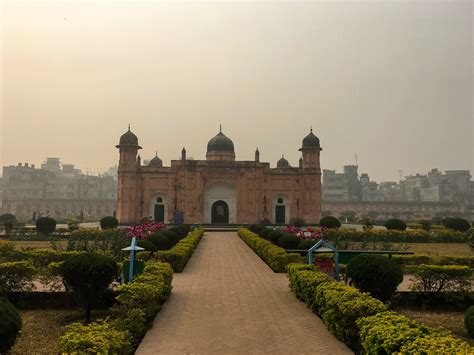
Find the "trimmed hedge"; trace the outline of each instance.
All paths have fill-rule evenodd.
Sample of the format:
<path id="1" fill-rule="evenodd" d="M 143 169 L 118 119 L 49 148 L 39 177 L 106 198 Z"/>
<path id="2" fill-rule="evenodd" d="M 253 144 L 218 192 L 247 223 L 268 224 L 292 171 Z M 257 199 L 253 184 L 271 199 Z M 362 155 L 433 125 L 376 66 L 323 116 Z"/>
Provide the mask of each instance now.
<path id="1" fill-rule="evenodd" d="M 432 265 L 456 265 L 469 266 L 470 268 L 474 268 L 474 257 L 464 256 L 432 256 L 425 254 L 416 254 L 412 255 L 393 255 L 391 259 L 402 265 L 408 266 L 425 264 Z"/>
<path id="2" fill-rule="evenodd" d="M 169 250 L 155 252 L 155 257 L 159 260 L 170 263 L 173 268 L 174 272 L 182 272 L 184 269 L 189 259 L 202 238 L 205 230 L 201 228 L 197 228 L 188 234 L 188 236 L 179 241 L 174 247 Z"/>
<path id="3" fill-rule="evenodd" d="M 371 354 L 411 353 L 421 354 L 444 353 L 472 353 L 474 349 L 469 346 L 466 342 L 455 338 L 447 333 L 436 330 L 397 314 L 393 312 L 384 312 L 376 315 L 362 318 L 357 321 L 357 325 L 360 330 L 361 345 L 366 353 Z"/>
<path id="4" fill-rule="evenodd" d="M 112 308 L 112 317 L 85 325 L 78 323 L 74 323 L 68 326 L 66 332 L 60 339 L 60 346 L 63 351 L 71 353 L 75 352 L 86 353 L 109 353 L 132 354 L 134 349 L 151 326 L 154 317 L 170 294 L 173 272 L 170 264 L 152 261 L 148 261 L 145 266 L 144 273 L 136 277 L 133 283 L 119 286 L 119 294 L 116 298 L 119 303 Z"/>
<path id="5" fill-rule="evenodd" d="M 408 353 L 426 353 L 440 349 L 447 352 L 456 350 L 470 352 L 474 350 L 466 343 L 438 330 L 434 330 L 393 312 L 389 312 L 387 306 L 369 295 L 351 287 L 328 278 L 324 273 L 320 272 L 312 265 L 290 264 L 288 268 L 288 273 L 291 289 L 300 300 L 304 301 L 313 312 L 320 316 L 328 328 L 332 332 L 353 350 L 359 353 L 375 354 Z"/>
<path id="6" fill-rule="evenodd" d="M 315 313 L 319 315 L 329 330 L 352 349 L 356 351 L 360 348 L 358 329 L 355 323 L 359 318 L 383 312 L 387 310 L 386 305 L 372 297 L 367 293 L 363 293 L 354 288 L 328 278 L 324 273 L 320 272 L 313 266 L 307 265 L 289 264 L 288 271 L 290 282 L 290 287 L 297 297 L 306 303 L 309 308 Z"/>
<path id="7" fill-rule="evenodd" d="M 286 268 L 289 263 L 294 263 L 303 262 L 304 258 L 295 253 L 288 253 L 283 249 L 275 245 L 271 242 L 260 237 L 256 234 L 245 228 L 238 228 L 238 236 L 266 262 L 275 272 L 286 272 Z"/>
<path id="8" fill-rule="evenodd" d="M 33 265 L 30 261 L 19 261 L 13 262 L 0 263 L 0 294 L 4 294 L 15 291 L 20 291 L 31 290 L 33 287 L 33 278 L 36 272 L 36 270 Z"/>
<path id="9" fill-rule="evenodd" d="M 421 230 L 407 230 L 403 231 L 395 230 L 373 229 L 367 229 L 360 231 L 344 228 L 337 229 L 329 229 L 325 231 L 324 238 L 331 241 L 362 242 L 380 242 L 403 243 L 465 243 L 469 238 L 469 234 L 445 229 L 443 230 L 435 230 L 428 232 Z"/>
<path id="10" fill-rule="evenodd" d="M 127 235 L 127 231 L 119 228 L 102 230 L 97 228 L 80 228 L 73 231 L 68 239 L 67 251 L 78 251 L 100 253 L 105 253 L 110 255 L 117 259 L 121 258 L 123 254 L 122 249 L 130 245 L 130 239 Z"/>
<path id="11" fill-rule="evenodd" d="M 411 288 L 416 291 L 421 291 L 425 293 L 456 292 L 469 292 L 471 284 L 470 279 L 472 275 L 471 267 L 458 265 L 425 265 L 423 264 L 412 267 L 412 271 L 415 278 Z"/>

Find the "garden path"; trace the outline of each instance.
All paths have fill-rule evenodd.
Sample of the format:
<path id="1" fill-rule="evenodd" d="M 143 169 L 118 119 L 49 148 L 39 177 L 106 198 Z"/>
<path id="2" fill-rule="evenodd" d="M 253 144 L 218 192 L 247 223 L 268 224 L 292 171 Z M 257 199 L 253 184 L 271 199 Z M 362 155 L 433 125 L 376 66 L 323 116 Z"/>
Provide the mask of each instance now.
<path id="1" fill-rule="evenodd" d="M 206 232 L 183 273 L 174 275 L 172 295 L 158 314 L 152 327 L 148 332 L 137 350 L 137 354 L 188 354 L 207 354 L 211 353 L 230 354 L 351 354 L 350 350 L 327 330 L 321 320 L 290 292 L 286 275 L 274 273 L 234 232 Z"/>

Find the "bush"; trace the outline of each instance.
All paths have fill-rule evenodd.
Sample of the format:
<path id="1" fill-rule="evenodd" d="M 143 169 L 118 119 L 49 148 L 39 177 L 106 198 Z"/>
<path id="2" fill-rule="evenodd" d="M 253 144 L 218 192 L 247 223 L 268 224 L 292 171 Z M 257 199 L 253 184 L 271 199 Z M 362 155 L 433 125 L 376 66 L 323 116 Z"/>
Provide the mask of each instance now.
<path id="1" fill-rule="evenodd" d="M 300 242 L 300 240 L 297 236 L 293 234 L 289 234 L 285 233 L 282 237 L 280 237 L 278 242 L 280 247 L 284 249 L 297 249 Z"/>
<path id="2" fill-rule="evenodd" d="M 171 248 L 172 244 L 172 243 L 164 233 L 165 232 L 156 232 L 153 234 L 146 240 L 154 245 L 156 250 L 167 250 Z"/>
<path id="3" fill-rule="evenodd" d="M 103 217 L 100 221 L 100 226 L 102 230 L 110 229 L 114 229 L 118 227 L 119 223 L 118 219 L 112 216 L 105 216 L 107 217 Z"/>
<path id="4" fill-rule="evenodd" d="M 158 250 L 155 244 L 148 240 L 137 240 L 137 246 L 144 248 L 147 252 L 148 251 L 154 252 Z"/>
<path id="5" fill-rule="evenodd" d="M 280 230 L 273 230 L 268 234 L 266 239 L 270 241 L 272 243 L 276 245 L 279 245 L 279 240 L 283 235 L 284 233 Z"/>
<path id="6" fill-rule="evenodd" d="M 468 221 L 462 218 L 446 218 L 442 220 L 442 224 L 443 224 L 445 228 L 452 230 L 461 232 L 465 232 L 469 230 L 471 226 L 470 225 Z"/>
<path id="7" fill-rule="evenodd" d="M 416 291 L 439 293 L 442 292 L 467 292 L 470 288 L 470 278 L 472 274 L 471 268 L 467 266 L 451 265 L 426 265 L 422 264 L 412 269 L 413 274 L 415 278 L 411 288 Z"/>
<path id="8" fill-rule="evenodd" d="M 133 353 L 132 338 L 129 331 L 123 331 L 115 329 L 108 321 L 99 321 L 87 325 L 83 325 L 79 323 L 72 323 L 66 327 L 67 331 L 60 339 L 60 346 L 63 351 L 73 353 L 83 353 L 128 354 Z"/>
<path id="9" fill-rule="evenodd" d="M 271 228 L 264 228 L 258 233 L 257 233 L 260 237 L 264 239 L 268 239 L 268 235 L 274 230 Z"/>
<path id="10" fill-rule="evenodd" d="M 289 263 L 302 262 L 305 260 L 299 254 L 293 253 L 288 253 L 283 249 L 273 244 L 269 241 L 259 237 L 254 233 L 244 228 L 239 228 L 238 233 L 239 237 L 252 249 L 276 272 L 286 272 L 286 267 Z"/>
<path id="11" fill-rule="evenodd" d="M 117 299 L 118 303 L 112 307 L 112 317 L 107 319 L 84 326 L 78 323 L 69 326 L 67 332 L 60 338 L 60 344 L 63 351 L 70 353 L 132 354 L 134 345 L 138 344 L 151 325 L 151 321 L 159 310 L 162 304 L 170 294 L 173 272 L 169 264 L 158 262 L 147 262 L 144 269 L 144 273 L 136 277 L 133 283 L 124 285 L 119 288 Z"/>
<path id="12" fill-rule="evenodd" d="M 468 334 L 471 339 L 474 338 L 474 306 L 470 306 L 466 312 L 464 319 L 464 324 Z"/>
<path id="13" fill-rule="evenodd" d="M 330 229 L 331 228 L 337 228 L 341 227 L 341 222 L 336 217 L 330 216 L 324 216 L 326 217 L 322 217 L 319 224 L 320 226 L 321 227 Z"/>
<path id="14" fill-rule="evenodd" d="M 83 305 L 86 313 L 86 323 L 90 322 L 90 313 L 96 299 L 101 296 L 117 274 L 118 268 L 116 263 L 112 258 L 102 255 L 91 253 L 84 253 L 72 257 L 65 261 L 61 266 L 61 271 L 66 285 L 72 289 L 77 297 Z"/>
<path id="15" fill-rule="evenodd" d="M 169 250 L 163 251 L 158 251 L 156 254 L 156 258 L 162 261 L 170 263 L 173 268 L 174 272 L 182 272 L 188 261 L 201 239 L 204 233 L 204 229 L 198 228 L 190 232 L 188 236 L 177 243 L 174 247 Z"/>
<path id="16" fill-rule="evenodd" d="M 301 227 L 305 225 L 305 220 L 303 218 L 299 217 L 298 217 L 290 220 L 290 225 L 294 226 L 295 227 Z"/>
<path id="17" fill-rule="evenodd" d="M 182 239 L 179 235 L 179 231 L 174 228 L 171 228 L 167 230 L 162 232 L 170 242 L 170 248 L 180 241 Z"/>
<path id="18" fill-rule="evenodd" d="M 49 217 L 40 217 L 36 222 L 36 228 L 38 232 L 39 233 L 45 235 L 49 235 L 55 231 L 56 226 L 56 222 L 53 218 Z"/>
<path id="19" fill-rule="evenodd" d="M 33 265 L 30 261 L 19 261 L 13 262 L 0 263 L 0 294 L 4 294 L 15 291 L 25 291 L 33 289 L 33 278 L 36 272 L 36 270 Z"/>
<path id="20" fill-rule="evenodd" d="M 370 354 L 390 354 L 394 353 L 409 354 L 460 353 L 472 353 L 473 349 L 466 343 L 442 331 L 430 328 L 393 312 L 384 312 L 377 315 L 359 319 L 357 323 L 360 330 L 361 343 L 365 353 Z"/>
<path id="21" fill-rule="evenodd" d="M 356 289 L 330 279 L 324 273 L 320 272 L 312 265 L 296 265 L 290 264 L 288 268 L 290 283 L 290 287 L 297 297 L 302 300 L 311 308 L 313 312 L 320 316 L 330 331 L 334 333 L 339 339 L 343 341 L 352 349 L 356 351 L 360 349 L 358 330 L 355 322 L 360 318 L 386 311 L 387 309 L 383 303 Z"/>
<path id="22" fill-rule="evenodd" d="M 120 229 L 110 229 L 102 230 L 95 228 L 80 228 L 73 231 L 68 239 L 67 251 L 73 251 L 90 252 L 95 253 L 108 254 L 118 259 L 122 257 L 122 249 L 130 245 L 130 239 L 127 235 L 127 231 Z"/>
<path id="23" fill-rule="evenodd" d="M 383 301 L 389 300 L 395 292 L 398 286 L 403 280 L 403 270 L 401 266 L 394 261 L 383 256 L 367 254 L 360 254 L 354 258 L 347 264 L 346 271 L 347 276 L 350 278 L 356 287 L 365 292 L 369 292 L 372 296 Z"/>
<path id="24" fill-rule="evenodd" d="M 22 326 L 22 320 L 19 313 L 16 309 L 6 298 L 0 297 L 0 353 L 7 353 L 14 344 L 17 336 Z"/>
<path id="25" fill-rule="evenodd" d="M 387 229 L 388 230 L 398 230 L 402 231 L 406 230 L 407 226 L 403 221 L 399 219 L 393 218 L 394 219 L 390 219 L 385 222 L 385 226 Z"/>
<path id="26" fill-rule="evenodd" d="M 316 239 L 304 239 L 299 242 L 297 249 L 303 249 L 307 250 L 309 249 L 317 243 L 319 241 Z"/>
<path id="27" fill-rule="evenodd" d="M 5 228 L 5 232 L 7 236 L 8 235 L 11 233 L 16 222 L 16 216 L 10 213 L 7 213 L 5 214 L 0 215 L 0 224 L 3 224 Z"/>

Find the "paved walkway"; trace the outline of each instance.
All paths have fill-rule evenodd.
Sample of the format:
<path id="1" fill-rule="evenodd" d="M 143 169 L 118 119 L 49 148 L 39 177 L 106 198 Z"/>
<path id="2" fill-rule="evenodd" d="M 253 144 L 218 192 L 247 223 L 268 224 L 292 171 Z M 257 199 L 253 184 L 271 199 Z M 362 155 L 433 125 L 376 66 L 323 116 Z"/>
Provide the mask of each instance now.
<path id="1" fill-rule="evenodd" d="M 183 273 L 174 275 L 172 295 L 158 314 L 152 328 L 148 332 L 137 350 L 137 354 L 211 354 L 350 354 L 349 349 L 332 335 L 325 327 L 321 320 L 290 292 L 286 275 L 276 274 L 233 232 L 207 232 L 195 252 Z"/>

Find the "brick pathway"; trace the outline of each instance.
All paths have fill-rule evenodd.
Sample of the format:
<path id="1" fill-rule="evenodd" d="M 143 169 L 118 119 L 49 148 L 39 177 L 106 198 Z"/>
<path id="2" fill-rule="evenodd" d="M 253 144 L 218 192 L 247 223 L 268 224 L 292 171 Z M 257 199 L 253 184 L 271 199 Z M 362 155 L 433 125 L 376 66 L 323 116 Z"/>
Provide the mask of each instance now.
<path id="1" fill-rule="evenodd" d="M 172 295 L 158 314 L 152 327 L 148 332 L 137 350 L 137 354 L 189 354 L 206 354 L 210 353 L 233 354 L 351 354 L 350 350 L 330 333 L 319 318 L 314 314 L 290 292 L 286 275 L 276 274 L 233 232 L 207 232 L 195 252 L 183 273 L 174 275 Z"/>

